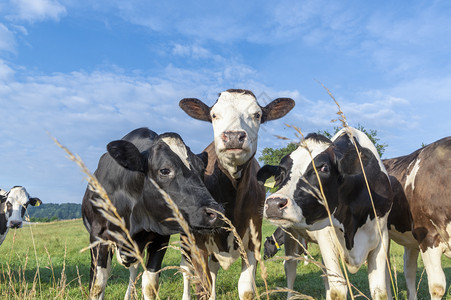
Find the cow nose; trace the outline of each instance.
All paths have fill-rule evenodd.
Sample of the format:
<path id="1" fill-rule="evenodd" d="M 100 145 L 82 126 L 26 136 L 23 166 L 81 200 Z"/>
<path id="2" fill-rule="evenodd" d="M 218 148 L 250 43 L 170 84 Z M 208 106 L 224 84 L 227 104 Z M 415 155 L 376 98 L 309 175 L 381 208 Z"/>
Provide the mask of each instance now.
<path id="1" fill-rule="evenodd" d="M 216 211 L 212 209 L 207 208 L 206 210 L 205 208 L 205 214 L 204 214 L 207 225 L 213 227 L 218 227 L 222 226 L 223 223 L 221 218 L 219 217 L 219 213 Z"/>
<path id="2" fill-rule="evenodd" d="M 268 218 L 278 218 L 282 217 L 283 211 L 283 209 L 287 206 L 288 202 L 288 198 L 275 197 L 271 197 L 273 198 L 268 198 L 266 201 L 266 205 L 265 210 L 266 208 L 266 214 Z"/>
<path id="3" fill-rule="evenodd" d="M 222 139 L 226 148 L 229 149 L 242 149 L 243 147 L 244 142 L 246 141 L 247 135 L 245 131 L 224 131 L 222 135 Z"/>
<path id="4" fill-rule="evenodd" d="M 10 227 L 13 228 L 20 228 L 22 225 L 22 221 L 11 220 L 10 223 Z"/>

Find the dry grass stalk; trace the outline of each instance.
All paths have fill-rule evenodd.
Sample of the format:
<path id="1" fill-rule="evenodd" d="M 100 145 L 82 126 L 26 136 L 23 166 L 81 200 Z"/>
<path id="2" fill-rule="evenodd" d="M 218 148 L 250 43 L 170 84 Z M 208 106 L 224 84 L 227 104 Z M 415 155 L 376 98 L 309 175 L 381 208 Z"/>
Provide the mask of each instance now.
<path id="1" fill-rule="evenodd" d="M 258 238 L 258 234 L 255 226 L 252 220 L 250 222 L 251 237 L 254 245 L 254 254 L 256 259 L 259 264 L 260 262 L 260 273 L 261 277 L 264 281 L 267 300 L 269 300 L 268 286 L 267 281 L 268 274 L 267 269 L 262 259 L 260 250 L 261 242 Z M 255 283 L 255 279 L 254 277 L 254 281 Z"/>
<path id="2" fill-rule="evenodd" d="M 338 121 L 342 122 L 342 127 L 344 128 L 346 133 L 350 138 L 353 144 L 358 155 L 360 165 L 364 178 L 369 196 L 371 201 L 373 212 L 375 216 L 377 226 L 380 237 L 382 241 L 382 231 L 380 227 L 379 221 L 373 199 L 369 184 L 364 167 L 362 159 L 361 154 L 355 142 L 354 143 L 355 139 L 352 133 L 349 129 L 349 126 L 345 115 L 341 109 L 341 107 L 338 102 L 328 88 L 321 83 L 320 83 L 337 106 L 338 110 L 337 115 L 339 115 Z M 382 244 L 383 248 L 385 253 L 386 253 L 385 257 L 387 266 L 389 273 L 390 278 L 393 289 L 396 290 L 392 272 L 391 271 L 390 263 L 387 250 L 388 245 Z M 397 299 L 397 295 L 395 292 L 395 299 Z M 315 169 L 318 178 L 319 180 L 319 176 Z M 333 123 L 338 120 L 332 120 Z"/>
<path id="3" fill-rule="evenodd" d="M 209 276 L 204 276 L 204 274 L 207 274 L 207 263 L 204 258 L 199 248 L 197 247 L 195 238 L 189 227 L 188 222 L 186 221 L 178 207 L 168 194 L 162 189 L 159 186 L 152 178 L 148 178 L 160 193 L 173 213 L 174 218 L 167 221 L 175 220 L 179 224 L 182 229 L 183 233 L 181 236 L 183 247 L 189 249 L 190 255 L 185 255 L 188 253 L 183 253 L 193 268 L 195 276 L 198 280 L 198 283 L 201 284 L 203 292 L 204 290 L 210 296 L 212 289 L 212 284 Z M 202 268 L 200 270 L 194 266 L 198 265 Z"/>

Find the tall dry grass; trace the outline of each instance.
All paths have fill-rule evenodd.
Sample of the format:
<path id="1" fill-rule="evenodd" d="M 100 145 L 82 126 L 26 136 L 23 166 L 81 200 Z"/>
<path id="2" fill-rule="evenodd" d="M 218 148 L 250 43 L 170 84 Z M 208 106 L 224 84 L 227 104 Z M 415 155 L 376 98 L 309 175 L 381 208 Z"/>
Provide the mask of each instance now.
<path id="1" fill-rule="evenodd" d="M 110 232 L 121 244 L 127 254 L 136 258 L 145 270 L 144 253 L 140 253 L 138 246 L 133 240 L 125 225 L 123 218 L 118 214 L 116 209 L 101 185 L 88 169 L 81 159 L 67 148 L 54 139 L 55 143 L 65 151 L 69 159 L 75 162 L 86 176 L 89 188 L 100 196 L 93 200 L 93 204 L 101 211 L 103 217 L 121 229 L 122 233 Z M 168 246 L 176 249 L 186 256 L 190 265 L 190 275 L 193 284 L 200 285 L 204 294 L 198 295 L 203 298 L 208 298 L 211 292 L 211 283 L 209 277 L 205 276 L 207 268 L 207 263 L 204 256 L 197 246 L 194 235 L 190 230 L 187 222 L 172 199 L 156 183 L 152 181 L 156 189 L 158 189 L 173 212 L 173 220 L 179 223 L 183 233 L 180 243 Z M 2 279 L 10 282 L 8 291 L 12 299 L 36 299 L 37 290 L 41 289 L 39 267 L 35 246 L 34 245 L 37 268 L 31 288 L 25 278 L 25 269 L 30 258 L 27 254 L 22 270 L 17 271 L 16 276 L 7 264 L 7 270 L 2 270 Z M 264 262 L 261 258 L 260 246 L 261 242 L 258 238 L 257 229 L 253 224 L 249 224 L 251 231 L 251 239 L 255 246 L 255 257 L 260 266 L 260 275 L 263 280 L 265 292 L 259 294 L 256 282 L 253 282 L 256 299 L 263 297 L 269 299 L 270 295 L 287 292 L 287 288 L 272 288 L 268 286 L 267 277 L 267 270 Z M 47 267 L 51 269 L 54 294 L 53 299 L 66 299 L 66 288 L 68 284 L 64 266 L 58 280 L 50 258 L 50 253 L 47 252 L 49 263 Z M 234 235 L 244 262 L 249 266 L 249 261 L 243 243 L 231 221 L 222 215 L 226 225 L 225 229 L 231 231 Z M 351 283 L 346 270 L 346 266 L 342 252 L 340 258 L 351 299 L 361 296 L 368 299 L 358 288 Z M 316 175 L 320 183 L 320 187 L 316 194 L 325 205 L 331 225 L 332 218 L 313 158 L 311 157 Z M 304 248 L 305 253 L 309 256 L 307 260 L 320 268 L 325 276 L 333 276 L 321 262 L 315 260 L 313 256 Z M 347 120 L 338 103 L 328 89 L 323 86 L 337 105 L 338 109 L 339 120 L 344 128 L 348 127 Z M 87 299 L 89 291 L 82 285 L 81 275 L 75 279 L 79 284 L 81 298 Z M 112 241 L 98 240 L 80 251 L 91 249 L 101 244 L 113 246 Z M 313 297 L 294 291 L 289 291 L 294 294 L 293 299 L 313 299 Z M 306 260 L 302 257 L 291 257 L 279 256 L 270 260 Z M 187 272 L 178 266 L 170 266 L 163 269 L 159 272 L 169 269 L 176 269 L 180 272 Z M 302 130 L 294 126 L 286 125 L 292 128 L 303 138 Z M 157 299 L 159 299 L 158 291 L 154 291 Z M 391 277 L 394 290 L 397 290 Z M 335 238 L 338 245 L 338 238 L 335 234 Z M 141 277 L 141 272 L 135 282 Z M 304 145 L 301 139 L 300 146 Z M 302 242 L 298 241 L 302 248 Z M 135 299 L 138 294 L 134 293 Z M 361 166 L 364 173 L 362 161 Z M 389 259 L 387 256 L 388 266 Z M 353 291 L 357 292 L 356 296 Z M 368 191 L 369 186 L 367 182 Z"/>

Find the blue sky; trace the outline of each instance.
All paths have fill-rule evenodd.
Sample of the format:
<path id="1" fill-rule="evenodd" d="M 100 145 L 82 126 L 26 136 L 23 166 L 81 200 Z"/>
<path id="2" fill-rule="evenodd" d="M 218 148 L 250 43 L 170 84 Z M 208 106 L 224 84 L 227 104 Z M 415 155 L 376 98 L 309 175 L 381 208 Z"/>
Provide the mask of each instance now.
<path id="1" fill-rule="evenodd" d="M 24 185 L 30 193 L 48 203 L 81 202 L 86 184 L 80 171 L 50 139 L 48 132 L 81 157 L 93 172 L 107 142 L 120 138 L 132 129 L 146 126 L 159 133 L 173 131 L 179 133 L 194 152 L 200 152 L 212 139 L 211 124 L 191 119 L 178 107 L 178 100 L 187 97 L 196 97 L 211 105 L 217 99 L 217 93 L 230 88 L 251 89 L 264 105 L 269 98 L 292 97 L 297 105 L 284 119 L 263 125 L 259 137 L 259 152 L 264 147 L 283 147 L 288 142 L 274 138 L 274 134 L 296 139 L 294 133 L 285 123 L 299 127 L 305 133 L 321 130 L 333 130 L 337 108 L 318 81 L 328 87 L 339 102 L 350 124 L 377 130 L 382 143 L 389 144 L 383 157 L 388 158 L 407 154 L 426 144 L 451 134 L 451 1 L 232 1 L 64 0 L 5 0 L 0 3 L 0 140 L 0 188 L 8 189 L 15 185 Z"/>

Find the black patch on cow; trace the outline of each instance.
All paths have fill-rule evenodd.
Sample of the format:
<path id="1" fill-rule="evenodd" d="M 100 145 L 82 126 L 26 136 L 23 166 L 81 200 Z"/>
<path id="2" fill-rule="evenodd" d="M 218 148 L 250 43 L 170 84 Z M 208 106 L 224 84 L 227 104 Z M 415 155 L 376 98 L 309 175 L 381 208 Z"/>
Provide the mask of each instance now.
<path id="1" fill-rule="evenodd" d="M 6 216 L 3 212 L 1 213 L 0 214 L 0 235 L 1 235 L 5 234 L 8 229 L 7 226 L 7 221 Z"/>
<path id="2" fill-rule="evenodd" d="M 229 89 L 227 90 L 226 91 L 226 92 L 233 93 L 237 93 L 242 94 L 249 95 L 255 98 L 256 98 L 252 91 L 244 89 Z M 221 94 L 220 92 L 219 97 Z"/>
<path id="3" fill-rule="evenodd" d="M 351 249 L 354 245 L 354 236 L 358 229 L 364 225 L 368 217 L 374 220 L 374 213 L 362 170 L 360 166 L 357 152 L 346 134 L 336 140 L 329 148 L 315 157 L 314 161 L 330 211 L 339 222 L 343 224 L 346 248 Z M 320 220 L 327 218 L 327 211 L 321 203 L 323 201 L 319 193 L 319 181 L 311 162 L 304 174 L 304 179 L 300 179 L 297 183 L 294 198 L 297 204 L 301 208 L 307 224 L 311 225 Z M 381 170 L 377 159 L 370 150 L 362 147 L 355 141 L 361 154 L 365 171 L 378 217 L 382 217 L 390 210 L 392 203 L 391 193 L 387 176 Z M 315 134 L 308 137 L 320 142 L 330 142 L 326 137 Z M 317 188 L 312 190 L 312 186 Z"/>

